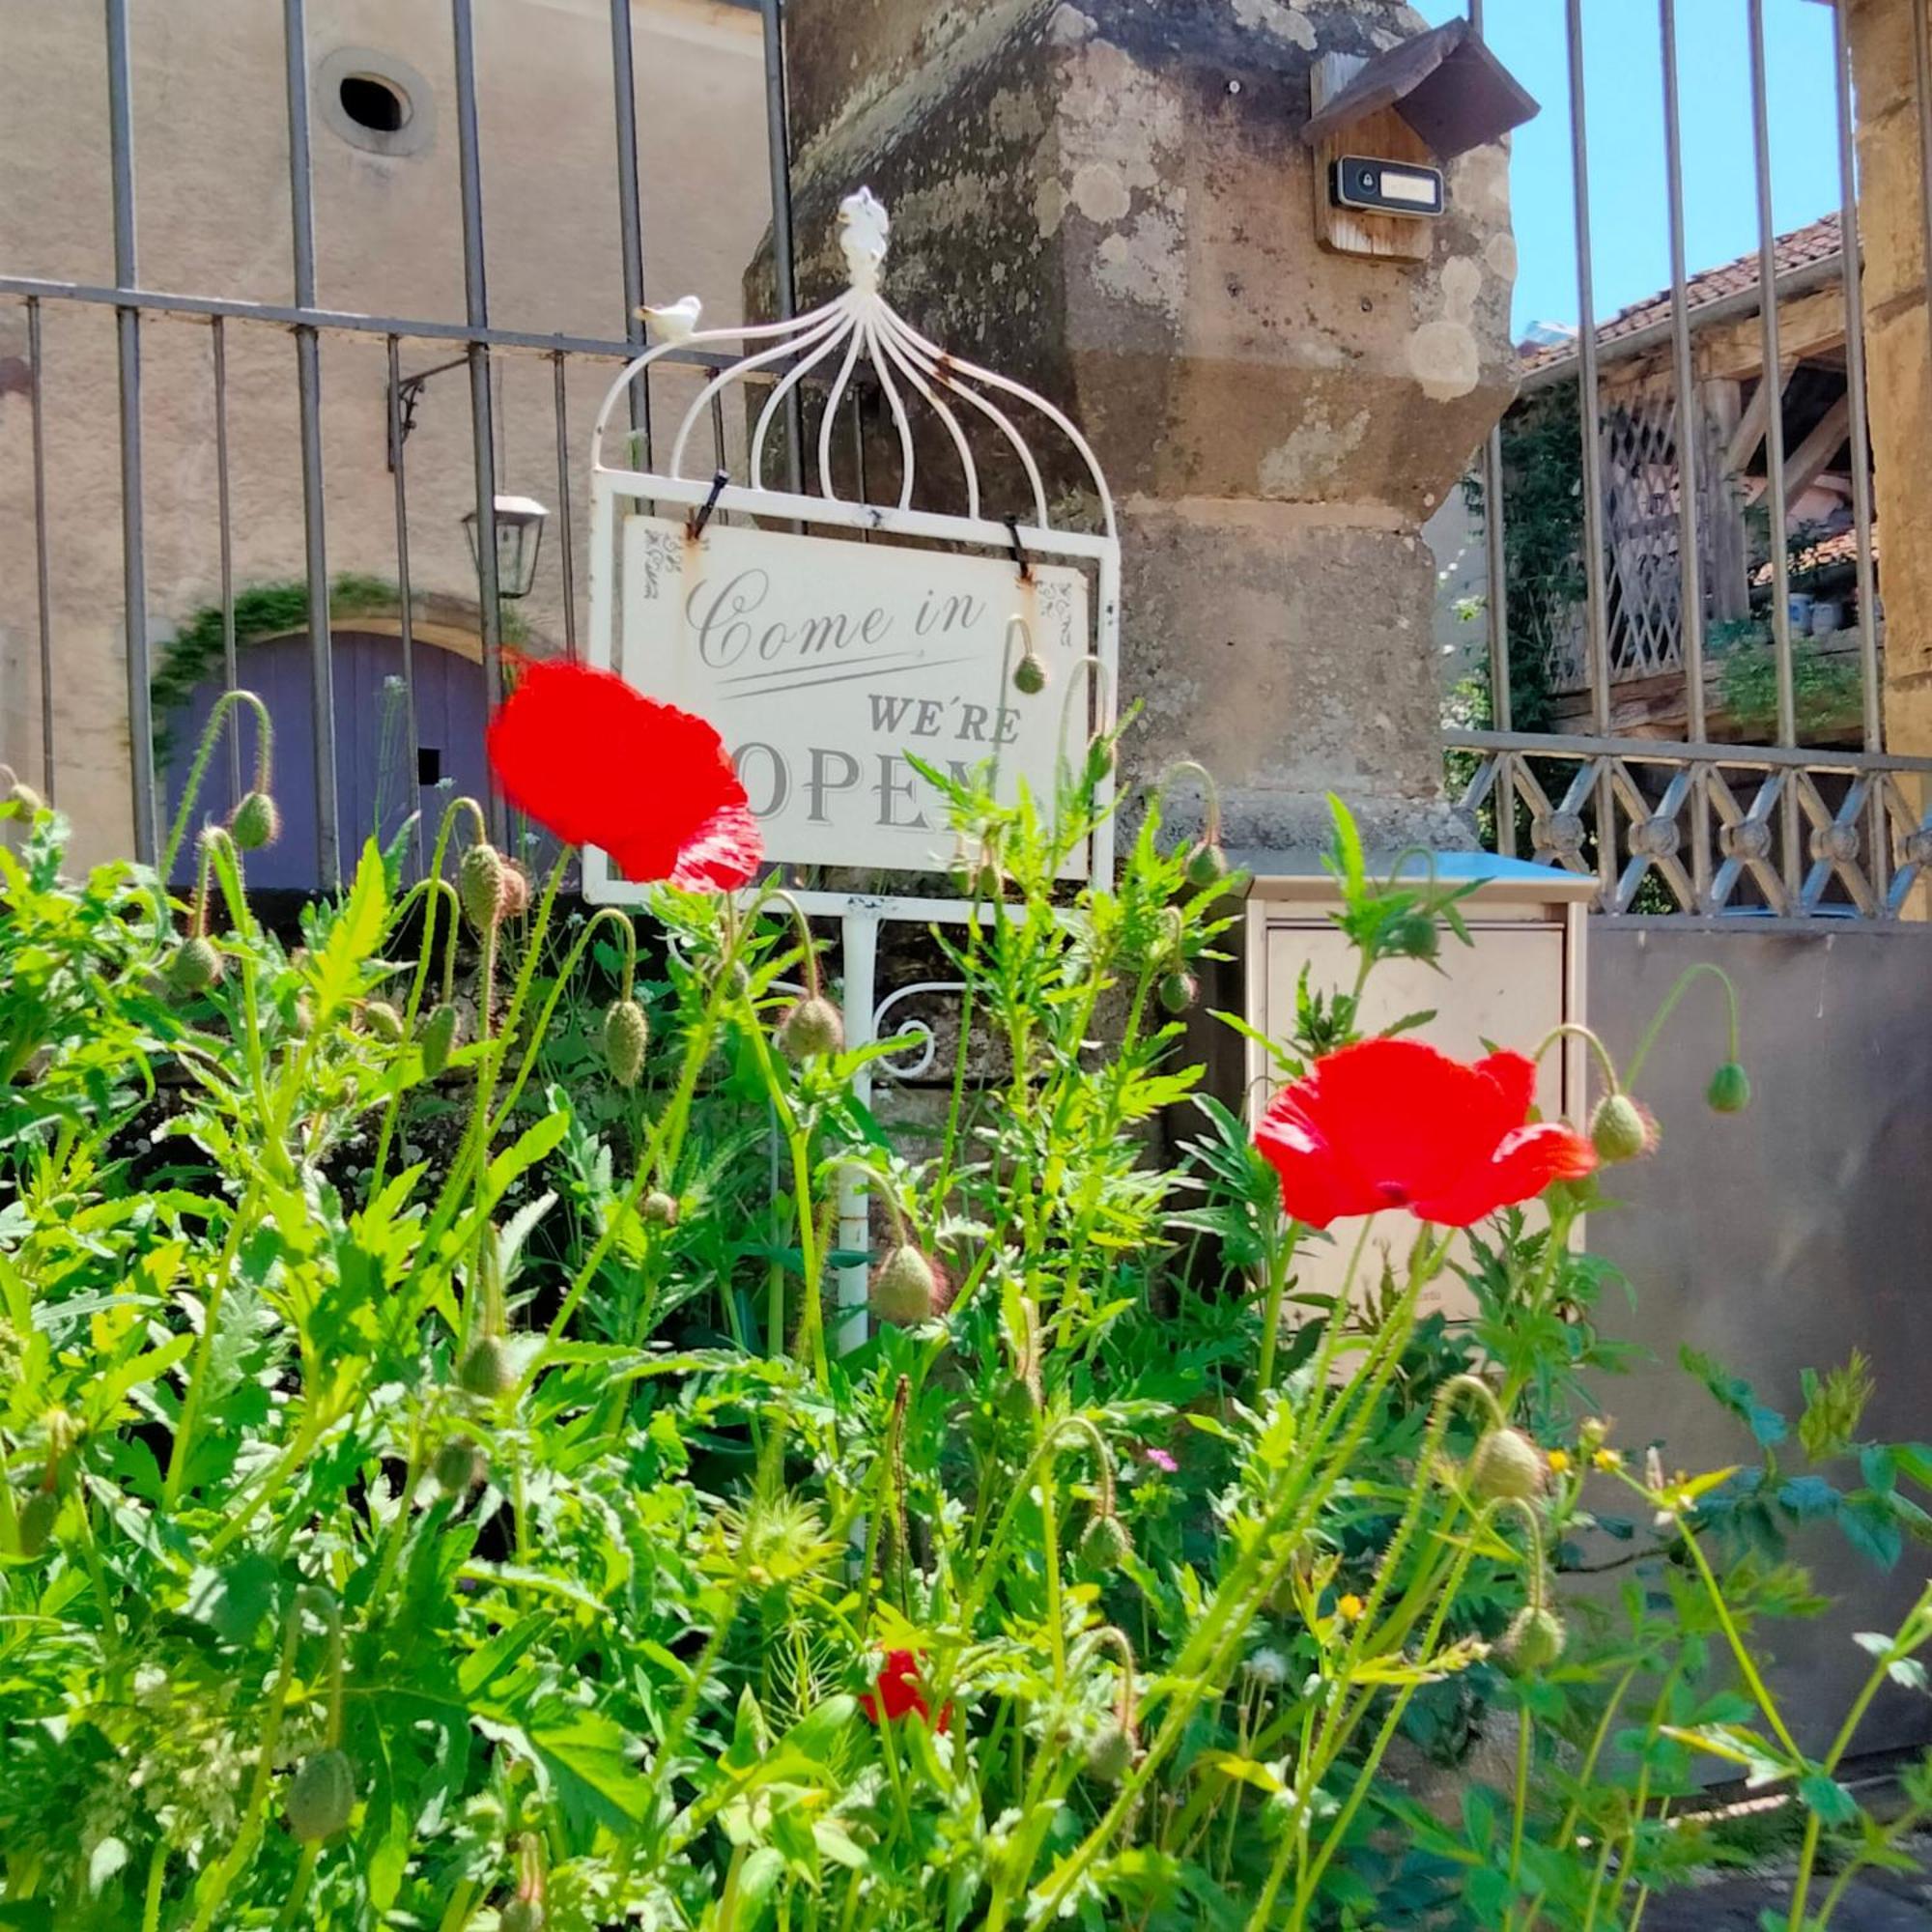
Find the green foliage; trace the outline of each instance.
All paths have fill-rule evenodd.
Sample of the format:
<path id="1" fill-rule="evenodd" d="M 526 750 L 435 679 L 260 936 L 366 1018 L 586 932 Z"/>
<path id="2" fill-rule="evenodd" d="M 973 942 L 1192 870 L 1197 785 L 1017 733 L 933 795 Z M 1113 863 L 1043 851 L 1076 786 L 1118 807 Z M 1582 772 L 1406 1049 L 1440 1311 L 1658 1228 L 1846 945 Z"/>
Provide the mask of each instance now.
<path id="1" fill-rule="evenodd" d="M 1801 1753 L 1757 1668 L 1759 1632 L 1819 1604 L 1776 1544 L 1826 1486 L 1854 1543 L 1917 1533 L 1932 1448 L 1861 1442 L 1862 1365 L 1810 1385 L 1801 1442 L 1859 1487 L 1774 1464 L 1793 1432 L 1734 1377 L 1692 1365 L 1754 1440 L 1760 1465 L 1684 1476 L 1621 1466 L 1592 1393 L 1630 1354 L 1600 1324 L 1609 1271 L 1569 1240 L 1594 1191 L 1575 1182 L 1453 1244 L 1434 1230 L 1335 1293 L 1302 1281 L 1312 1249 L 1238 1117 L 1198 1091 L 1160 983 L 1214 953 L 1231 903 L 1146 821 L 1108 888 L 1056 884 L 1090 827 L 1105 744 L 1047 809 L 942 778 L 986 914 L 933 935 L 965 993 L 944 1108 L 923 1133 L 886 1128 L 854 1077 L 903 1042 L 781 1052 L 804 943 L 781 908 L 660 891 L 648 922 L 560 913 L 552 881 L 526 912 L 464 926 L 453 884 L 399 889 L 398 855 L 368 846 L 340 900 L 310 907 L 294 949 L 253 919 L 231 841 L 205 834 L 209 893 L 184 908 L 136 867 L 64 879 L 58 818 L 0 806 L 0 1922 L 74 1928 L 261 1926 L 973 1928 L 1630 1927 L 1648 1897 L 1726 1855 L 1712 1833 L 1664 1814 L 1713 1757 L 1795 1794 L 1807 1887 L 1822 1851 L 1883 1864 L 1932 1804 L 1932 1770 L 1888 1825 L 1863 1813 L 1833 1749 Z M 1367 974 L 1457 938 L 1457 893 L 1409 865 L 1378 881 L 1338 812 L 1339 923 L 1361 950 L 1353 991 L 1306 988 L 1284 1071 L 1356 1036 Z M 866 1270 L 912 1244 L 947 1277 L 926 1318 L 857 1331 Z M 1925 1605 L 1893 1635 L 1865 1634 L 1874 1680 L 1921 1690 Z M 1631 1571 L 1609 1606 L 1555 1598 L 1603 1537 Z M 1507 1425 L 1523 1465 L 1501 1502 L 1469 1478 L 1472 1445 Z M 1419 1804 L 1395 1757 L 1463 1770 L 1460 1817 Z M 1476 1313 L 1455 1325 L 1422 1306 L 1455 1253 Z M 187 989 L 166 975 L 186 922 L 222 969 Z M 873 1241 L 838 1248 L 841 1187 L 873 1200 Z M 1523 1741 L 1513 1781 L 1463 1762 L 1502 1729 Z M 647 1015 L 611 1077 L 606 1013 L 633 997 Z M 1535 1626 L 1542 1663 L 1504 1668 L 1505 1634 Z M 434 879 L 452 874 L 463 802 L 436 840 Z"/>

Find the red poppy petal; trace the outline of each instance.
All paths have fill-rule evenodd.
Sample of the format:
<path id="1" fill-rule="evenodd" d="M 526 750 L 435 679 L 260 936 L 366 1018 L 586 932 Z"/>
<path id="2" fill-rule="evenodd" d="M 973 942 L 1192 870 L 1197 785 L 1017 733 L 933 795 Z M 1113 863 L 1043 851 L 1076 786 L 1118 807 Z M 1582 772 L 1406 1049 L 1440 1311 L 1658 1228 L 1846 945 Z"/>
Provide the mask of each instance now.
<path id="1" fill-rule="evenodd" d="M 670 877 L 674 885 L 689 890 L 732 890 L 752 879 L 763 858 L 762 831 L 748 806 L 742 803 L 722 808 L 685 842 Z"/>
<path id="2" fill-rule="evenodd" d="M 1279 1094 L 1267 1108 L 1254 1135 L 1256 1145 L 1279 1175 L 1285 1212 L 1313 1229 L 1325 1229 L 1337 1218 L 1373 1212 L 1389 1204 L 1321 1134 L 1301 1109 L 1305 1082 L 1299 1082 Z"/>
<path id="3" fill-rule="evenodd" d="M 1521 1122 L 1520 1112 L 1508 1116 L 1503 1092 L 1494 1081 L 1419 1040 L 1381 1037 L 1345 1047 L 1317 1063 L 1306 1103 L 1308 1116 L 1338 1154 L 1377 1190 L 1377 1206 L 1404 1204 L 1437 1193 L 1492 1153 L 1502 1134 Z"/>
<path id="4" fill-rule="evenodd" d="M 1475 1070 L 1494 1082 L 1501 1091 L 1511 1128 L 1521 1125 L 1526 1119 L 1534 1101 L 1537 1076 L 1536 1064 L 1523 1055 L 1507 1051 L 1492 1054 L 1475 1064 Z"/>
<path id="5" fill-rule="evenodd" d="M 693 880 L 723 884 L 744 857 L 741 826 L 733 847 L 721 843 L 720 815 L 743 810 L 747 801 L 716 731 L 704 720 L 644 696 L 613 673 L 557 660 L 526 665 L 516 689 L 491 720 L 488 736 L 491 763 L 505 797 L 568 843 L 600 845 L 639 883 L 671 876 L 685 863 L 687 846 L 697 845 Z M 749 868 L 727 882 L 743 883 Z"/>
<path id="6" fill-rule="evenodd" d="M 1499 1209 L 1534 1198 L 1557 1179 L 1582 1179 L 1597 1166 L 1597 1155 L 1589 1141 L 1563 1124 L 1548 1123 L 1520 1127 L 1504 1138 L 1493 1158 L 1474 1169 L 1440 1193 L 1412 1203 L 1412 1211 L 1423 1221 L 1449 1227 L 1468 1227 Z"/>

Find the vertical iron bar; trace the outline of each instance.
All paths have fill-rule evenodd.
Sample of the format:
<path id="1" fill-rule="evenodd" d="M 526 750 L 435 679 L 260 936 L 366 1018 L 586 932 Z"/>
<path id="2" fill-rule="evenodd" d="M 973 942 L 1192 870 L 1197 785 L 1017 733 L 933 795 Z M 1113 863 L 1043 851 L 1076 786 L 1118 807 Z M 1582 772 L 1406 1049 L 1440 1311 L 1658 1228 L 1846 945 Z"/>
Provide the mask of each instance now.
<path id="1" fill-rule="evenodd" d="M 472 340 L 469 355 L 477 527 L 476 553 L 486 702 L 493 707 L 501 699 L 500 611 L 498 601 L 493 408 L 488 347 Z M 452 0 L 452 9 L 464 246 L 467 323 L 473 328 L 488 327 L 488 306 L 471 0 Z M 493 786 L 488 810 L 494 837 L 501 843 L 507 829 L 503 802 Z"/>
<path id="2" fill-rule="evenodd" d="M 1578 396 L 1586 583 L 1586 641 L 1594 732 L 1604 737 L 1609 732 L 1609 694 L 1600 426 L 1600 403 L 1588 173 L 1588 151 L 1581 0 L 1565 0 L 1578 298 Z M 1606 904 L 1617 874 L 1615 808 L 1607 766 L 1599 775 L 1596 790 L 1599 879 Z"/>
<path id="3" fill-rule="evenodd" d="M 1680 643 L 1686 689 L 1686 736 L 1694 743 L 1706 741 L 1703 589 L 1697 502 L 1701 415 L 1692 361 L 1687 283 L 1681 109 L 1674 0 L 1659 0 L 1668 211 L 1675 424 L 1674 429 L 1679 518 Z M 1697 911 L 1706 905 L 1711 867 L 1708 794 L 1700 773 L 1693 773 L 1690 789 L 1691 874 Z"/>
<path id="4" fill-rule="evenodd" d="M 617 181 L 625 317 L 625 341 L 640 349 L 645 341 L 645 325 L 639 311 L 646 299 L 642 245 L 636 90 L 630 0 L 611 0 L 611 62 L 617 156 Z M 635 437 L 627 456 L 631 467 L 652 468 L 652 452 L 649 374 L 628 385 L 631 424 Z"/>
<path id="5" fill-rule="evenodd" d="M 225 321 L 218 315 L 211 321 L 213 393 L 219 571 L 224 679 L 224 691 L 232 692 L 239 688 L 239 654 L 234 598 L 231 477 L 229 458 Z M 238 718 L 227 732 L 232 804 L 238 804 L 243 795 L 242 744 Z"/>
<path id="6" fill-rule="evenodd" d="M 792 210 L 787 91 L 781 0 L 762 0 L 769 162 L 771 185 L 775 291 L 779 321 L 792 320 L 798 311 Z M 786 461 L 787 487 L 793 495 L 803 494 L 804 421 L 801 384 L 794 384 L 786 399 L 787 456 Z"/>
<path id="7" fill-rule="evenodd" d="M 1767 498 L 1771 514 L 1769 544 L 1773 576 L 1773 628 L 1776 659 L 1778 744 L 1788 747 L 1797 743 L 1789 613 L 1782 397 L 1783 384 L 1776 294 L 1776 232 L 1773 211 L 1763 0 L 1747 0 L 1755 185 L 1759 231 L 1759 302 L 1763 350 L 1762 381 L 1770 385 L 1766 411 Z"/>
<path id="8" fill-rule="evenodd" d="M 1783 378 L 1777 307 L 1775 217 L 1773 208 L 1764 0 L 1747 0 L 1754 173 L 1759 233 L 1759 303 L 1762 338 L 1763 381 L 1768 385 L 1765 437 L 1770 559 L 1772 572 L 1772 624 L 1776 666 L 1778 745 L 1793 746 L 1797 743 L 1794 667 L 1790 621 L 1787 541 L 1788 514 L 1784 477 Z M 1803 874 L 1798 799 L 1788 773 L 1781 787 L 1781 874 L 1789 911 L 1797 908 Z"/>
<path id="9" fill-rule="evenodd" d="M 554 355 L 554 405 L 559 513 L 558 542 L 560 547 L 561 582 L 566 654 L 574 662 L 578 656 L 575 591 L 574 525 L 572 500 L 570 449 L 567 412 L 566 364 L 563 351 Z"/>
<path id="10" fill-rule="evenodd" d="M 319 335 L 313 327 L 296 327 L 299 410 L 319 868 L 322 888 L 331 890 L 341 881 L 340 842 L 322 433 Z M 290 160 L 294 298 L 298 307 L 313 307 L 317 300 L 309 123 L 305 0 L 284 0 L 284 33 Z"/>
<path id="11" fill-rule="evenodd" d="M 1499 425 L 1492 427 L 1484 444 L 1483 486 L 1486 581 L 1485 613 L 1488 632 L 1492 729 L 1505 732 L 1514 729 L 1508 622 L 1508 597 L 1502 443 Z M 1506 767 L 1497 775 L 1502 781 L 1495 797 L 1497 853 L 1505 857 L 1516 857 L 1515 797 Z"/>
<path id="12" fill-rule="evenodd" d="M 146 608 L 139 311 L 129 303 L 116 309 L 122 498 L 124 593 L 133 840 L 137 861 L 156 864 L 158 856 L 157 807 L 154 762 L 151 670 Z M 115 271 L 117 289 L 128 290 L 137 285 L 137 270 L 131 107 L 131 73 L 128 0 L 105 0 Z"/>
<path id="13" fill-rule="evenodd" d="M 1857 584 L 1863 750 L 1879 752 L 1884 742 L 1882 675 L 1877 634 L 1877 593 L 1872 533 L 1873 519 L 1862 290 L 1862 256 L 1854 147 L 1853 79 L 1848 33 L 1843 11 L 1833 8 L 1834 65 L 1840 190 L 1840 233 L 1845 309 L 1845 349 L 1853 498 L 1857 548 Z M 1874 786 L 1862 833 L 1874 902 L 1883 907 L 1889 890 L 1889 856 L 1883 783 Z M 1923 38 L 1925 9 L 1920 0 L 1914 0 L 1915 39 Z"/>
<path id="14" fill-rule="evenodd" d="M 36 569 L 42 740 L 43 794 L 49 807 L 56 803 L 56 770 L 48 522 L 45 482 L 43 377 L 41 304 L 38 298 L 29 298 L 26 304 L 30 374 L 31 439 L 36 549 Z"/>
<path id="15" fill-rule="evenodd" d="M 1840 193 L 1841 258 L 1845 307 L 1845 347 L 1853 500 L 1856 531 L 1863 749 L 1874 753 L 1882 748 L 1883 733 L 1879 663 L 1875 614 L 1876 587 L 1872 542 L 1872 509 L 1862 292 L 1862 259 L 1854 150 L 1853 95 L 1848 35 L 1843 11 L 1833 8 L 1833 28 Z M 1924 9 L 1920 3 L 1913 10 L 1922 19 Z"/>
<path id="16" fill-rule="evenodd" d="M 413 846 L 417 870 L 420 875 L 425 865 L 425 834 L 422 816 L 422 793 L 418 755 L 420 741 L 413 661 L 412 595 L 406 475 L 406 440 L 403 424 L 399 340 L 394 334 L 386 337 L 388 433 L 391 460 L 399 612 L 400 648 L 405 696 L 405 780 L 415 800 Z"/>

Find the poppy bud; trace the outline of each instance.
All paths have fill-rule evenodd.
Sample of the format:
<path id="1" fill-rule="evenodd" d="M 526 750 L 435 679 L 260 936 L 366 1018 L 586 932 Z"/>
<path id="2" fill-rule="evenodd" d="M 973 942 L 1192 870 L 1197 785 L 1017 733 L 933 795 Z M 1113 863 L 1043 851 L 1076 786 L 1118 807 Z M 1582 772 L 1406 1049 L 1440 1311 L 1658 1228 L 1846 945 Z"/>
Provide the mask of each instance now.
<path id="1" fill-rule="evenodd" d="M 455 1007 L 447 1003 L 437 1006 L 421 1031 L 419 1044 L 425 1073 L 433 1080 L 443 1072 L 459 1038 L 460 1017 Z"/>
<path id="2" fill-rule="evenodd" d="M 547 1922 L 545 1908 L 541 1902 L 533 1898 L 519 1897 L 504 1906 L 498 1916 L 499 1932 L 542 1932 Z"/>
<path id="3" fill-rule="evenodd" d="M 1176 1016 L 1191 1009 L 1198 995 L 1198 982 L 1191 973 L 1177 971 L 1164 976 L 1159 983 L 1157 994 L 1162 1009 Z"/>
<path id="4" fill-rule="evenodd" d="M 607 1065 L 615 1081 L 626 1090 L 634 1087 L 641 1076 L 649 1034 L 647 1019 L 640 1005 L 635 999 L 623 999 L 612 1004 L 606 1016 L 604 1045 Z"/>
<path id="5" fill-rule="evenodd" d="M 279 811 L 270 796 L 259 790 L 251 790 L 242 798 L 230 816 L 228 828 L 235 846 L 242 851 L 257 850 L 273 843 L 280 837 L 281 823 Z"/>
<path id="6" fill-rule="evenodd" d="M 492 931 L 504 916 L 506 866 L 500 853 L 491 844 L 481 841 L 471 845 L 464 854 L 459 866 L 458 888 L 460 901 L 472 925 L 480 932 Z"/>
<path id="7" fill-rule="evenodd" d="M 362 1009 L 362 1017 L 365 1027 L 372 1036 L 387 1043 L 399 1043 L 403 1037 L 403 1026 L 400 1014 L 390 1003 L 379 1000 L 366 1002 Z"/>
<path id="8" fill-rule="evenodd" d="M 1624 1162 L 1649 1154 L 1657 1147 L 1659 1135 L 1654 1121 L 1626 1094 L 1617 1091 L 1603 1097 L 1591 1118 L 1591 1142 L 1604 1163 Z"/>
<path id="9" fill-rule="evenodd" d="M 204 935 L 195 935 L 183 942 L 165 970 L 169 988 L 178 996 L 190 997 L 210 989 L 220 981 L 224 969 L 223 961 L 212 942 Z"/>
<path id="10" fill-rule="evenodd" d="M 1508 1427 L 1489 1430 L 1479 1440 L 1466 1467 L 1469 1487 L 1478 1498 L 1489 1501 L 1512 1498 L 1530 1500 L 1541 1494 L 1545 1463 L 1532 1443 L 1520 1433 Z"/>
<path id="11" fill-rule="evenodd" d="M 504 920 L 521 918 L 527 909 L 529 898 L 529 885 L 527 876 L 519 865 L 506 861 L 503 866 L 501 889 L 499 898 L 499 917 Z"/>
<path id="12" fill-rule="evenodd" d="M 1563 1653 L 1567 1639 L 1565 1626 L 1555 1612 L 1541 1605 L 1525 1606 L 1514 1619 L 1501 1643 L 1501 1652 L 1505 1661 L 1518 1671 L 1528 1672 L 1544 1668 L 1555 1662 Z"/>
<path id="13" fill-rule="evenodd" d="M 900 1325 L 914 1325 L 933 1319 L 944 1311 L 947 1298 L 944 1278 L 933 1263 L 917 1248 L 907 1243 L 893 1248 L 873 1275 L 870 1293 L 870 1307 L 881 1320 Z"/>
<path id="14" fill-rule="evenodd" d="M 355 1798 L 353 1771 L 347 1756 L 339 1749 L 329 1748 L 308 1757 L 296 1772 L 286 1793 L 285 1811 L 290 1830 L 298 1840 L 308 1843 L 326 1839 L 347 1829 Z"/>
<path id="15" fill-rule="evenodd" d="M 649 1224 L 665 1228 L 676 1227 L 679 1219 L 678 1204 L 672 1196 L 661 1190 L 652 1190 L 644 1199 L 641 1209 L 643 1219 Z"/>
<path id="16" fill-rule="evenodd" d="M 9 787 L 4 801 L 18 806 L 30 815 L 46 810 L 45 802 L 35 788 L 23 781 L 16 781 Z"/>
<path id="17" fill-rule="evenodd" d="M 1133 1767 L 1134 1742 L 1124 1727 L 1116 1719 L 1110 1719 L 1091 1742 L 1086 1758 L 1086 1773 L 1096 1781 L 1110 1785 L 1120 1783 Z"/>
<path id="18" fill-rule="evenodd" d="M 1112 1511 L 1096 1511 L 1090 1519 L 1078 1542 L 1077 1552 L 1081 1563 L 1092 1572 L 1105 1574 L 1116 1570 L 1132 1551 L 1131 1540 L 1125 1527 Z"/>
<path id="19" fill-rule="evenodd" d="M 438 1452 L 433 1463 L 433 1473 L 439 1488 L 444 1495 L 453 1499 L 466 1494 L 484 1481 L 488 1473 L 487 1463 L 475 1445 L 465 1437 L 451 1437 Z"/>
<path id="20" fill-rule="evenodd" d="M 1012 682 L 1017 690 L 1026 696 L 1037 696 L 1044 690 L 1048 681 L 1048 675 L 1043 662 L 1036 655 L 1030 652 L 1021 658 L 1012 672 Z"/>
<path id="21" fill-rule="evenodd" d="M 1427 962 L 1434 961 L 1439 952 L 1439 937 L 1435 921 L 1425 913 L 1411 912 L 1392 921 L 1384 938 L 1384 949 L 1393 956 Z"/>
<path id="22" fill-rule="evenodd" d="M 1230 864 L 1220 844 L 1205 838 L 1193 848 L 1188 857 L 1185 877 L 1189 886 L 1202 890 L 1211 889 L 1224 883 L 1230 873 Z"/>
<path id="23" fill-rule="evenodd" d="M 32 1558 L 41 1554 L 48 1543 L 59 1512 L 60 1500 L 57 1492 L 49 1489 L 37 1489 L 20 1509 L 16 1521 L 18 1550 L 21 1557 Z"/>
<path id="24" fill-rule="evenodd" d="M 779 1042 L 782 1051 L 794 1063 L 841 1051 L 844 1044 L 842 1019 L 837 1008 L 826 998 L 812 993 L 799 1000 L 790 1007 L 779 1028 Z"/>
<path id="25" fill-rule="evenodd" d="M 507 1347 L 500 1337 L 486 1335 L 477 1340 L 464 1357 L 459 1367 L 459 1383 L 467 1393 L 484 1399 L 497 1399 L 509 1393 L 517 1385 L 518 1376 Z"/>
<path id="26" fill-rule="evenodd" d="M 1707 1104 L 1716 1112 L 1728 1115 L 1740 1113 L 1748 1107 L 1751 1096 L 1751 1088 L 1747 1074 L 1741 1065 L 1734 1061 L 1727 1061 L 1717 1068 L 1707 1090 Z"/>

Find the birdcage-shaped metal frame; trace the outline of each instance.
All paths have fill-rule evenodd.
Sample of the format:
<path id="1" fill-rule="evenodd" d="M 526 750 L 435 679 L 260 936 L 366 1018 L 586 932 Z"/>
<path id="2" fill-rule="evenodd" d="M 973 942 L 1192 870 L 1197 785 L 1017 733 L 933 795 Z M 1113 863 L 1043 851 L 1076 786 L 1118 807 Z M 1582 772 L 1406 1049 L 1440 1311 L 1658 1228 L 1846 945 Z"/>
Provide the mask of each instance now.
<path id="1" fill-rule="evenodd" d="M 1012 379 L 952 355 L 904 321 L 879 292 L 890 228 L 886 209 L 865 188 L 841 204 L 838 231 L 850 286 L 832 301 L 788 321 L 709 331 L 683 327 L 692 318 L 669 311 L 659 325 L 667 336 L 627 366 L 612 384 L 598 413 L 591 442 L 590 658 L 603 668 L 620 668 L 618 543 L 626 504 L 683 506 L 699 531 L 713 516 L 753 518 L 812 530 L 857 531 L 1013 556 L 1022 597 L 1035 560 L 1091 567 L 1094 580 L 1090 608 L 1091 729 L 1112 729 L 1116 706 L 1121 557 L 1112 496 L 1093 448 L 1067 415 L 1051 401 Z M 895 501 L 873 503 L 840 492 L 834 443 L 844 402 L 862 381 L 871 388 L 898 447 L 900 475 Z M 668 357 L 716 365 L 677 422 L 665 469 L 632 468 L 628 459 L 639 438 L 632 425 L 613 421 L 648 370 Z M 1051 504 L 1046 478 L 1021 423 L 1030 418 L 1058 434 L 1077 456 L 1097 505 L 1098 530 L 1069 528 Z M 811 456 L 819 494 L 768 482 L 781 424 L 798 425 L 797 401 L 808 379 L 827 385 Z M 963 508 L 957 514 L 913 507 L 920 474 L 915 411 L 926 412 L 956 455 Z M 858 905 L 887 918 L 957 919 L 965 900 L 814 891 L 799 895 L 808 911 L 839 915 Z M 1025 484 L 1030 515 L 989 516 L 969 423 L 1010 454 Z M 724 469 L 702 469 L 698 450 L 724 464 L 722 441 L 708 432 L 724 398 L 759 389 L 740 480 Z M 645 893 L 614 875 L 603 855 L 589 850 L 584 863 L 585 896 L 607 903 L 636 903 Z M 1105 881 L 1112 872 L 1112 833 L 1104 811 L 1088 854 L 1087 876 Z M 727 345 L 741 352 L 719 362 Z"/>

